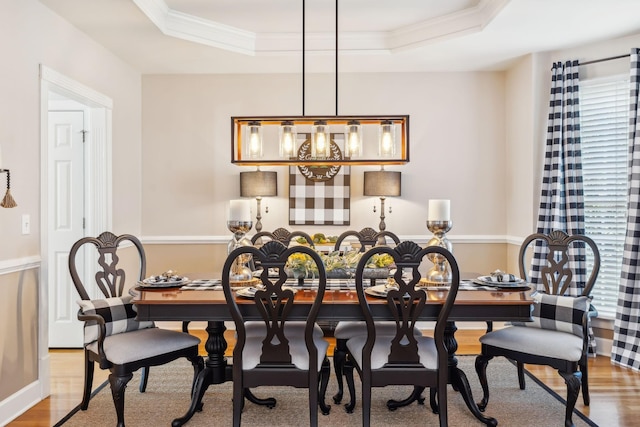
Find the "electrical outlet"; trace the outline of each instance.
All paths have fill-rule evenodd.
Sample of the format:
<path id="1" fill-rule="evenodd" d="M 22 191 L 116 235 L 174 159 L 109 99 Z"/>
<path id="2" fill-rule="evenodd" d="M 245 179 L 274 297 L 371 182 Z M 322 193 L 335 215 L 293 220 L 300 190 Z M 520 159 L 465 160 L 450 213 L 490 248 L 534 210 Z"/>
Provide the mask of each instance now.
<path id="1" fill-rule="evenodd" d="M 23 214 L 22 217 L 22 235 L 26 235 L 30 234 L 30 215 L 28 214 Z"/>

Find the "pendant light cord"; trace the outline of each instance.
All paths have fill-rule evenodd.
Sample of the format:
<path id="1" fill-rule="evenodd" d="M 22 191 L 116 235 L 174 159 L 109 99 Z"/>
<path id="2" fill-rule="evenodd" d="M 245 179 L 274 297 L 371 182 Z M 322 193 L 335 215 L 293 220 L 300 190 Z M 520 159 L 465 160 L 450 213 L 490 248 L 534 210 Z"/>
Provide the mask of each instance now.
<path id="1" fill-rule="evenodd" d="M 305 21 L 306 17 L 305 10 L 305 0 L 303 0 L 302 3 L 302 116 L 305 116 L 305 32 L 306 34 L 305 25 Z"/>
<path id="2" fill-rule="evenodd" d="M 336 0 L 335 3 L 335 115 L 338 116 L 338 0 Z"/>

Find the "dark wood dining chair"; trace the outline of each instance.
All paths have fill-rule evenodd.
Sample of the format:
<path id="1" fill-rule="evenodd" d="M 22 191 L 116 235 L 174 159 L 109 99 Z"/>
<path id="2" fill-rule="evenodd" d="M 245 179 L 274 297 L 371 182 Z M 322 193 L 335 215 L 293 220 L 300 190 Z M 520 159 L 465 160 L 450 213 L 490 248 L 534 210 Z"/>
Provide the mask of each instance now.
<path id="1" fill-rule="evenodd" d="M 251 241 L 254 245 L 264 237 L 268 238 L 270 240 L 274 240 L 278 241 L 282 243 L 288 247 L 293 239 L 298 237 L 302 237 L 309 245 L 313 247 L 314 245 L 312 237 L 307 233 L 299 230 L 291 231 L 281 227 L 276 229 L 272 232 L 264 231 L 259 232 L 252 236 Z"/>
<path id="2" fill-rule="evenodd" d="M 105 231 L 97 237 L 86 237 L 77 241 L 70 250 L 68 261 L 71 278 L 80 297 L 78 319 L 84 322 L 84 369 L 85 373 L 83 397 L 80 409 L 87 410 L 91 395 L 95 362 L 102 369 L 110 369 L 109 381 L 117 416 L 117 427 L 124 427 L 125 390 L 135 371 L 142 368 L 139 392 L 145 392 L 150 367 L 165 364 L 182 357 L 187 358 L 193 365 L 195 378 L 204 365 L 203 358 L 197 354 L 200 339 L 186 333 L 157 328 L 153 322 L 140 322 L 136 320 L 136 312 L 132 303 L 132 297 L 122 294 L 138 281 L 144 280 L 146 272 L 146 256 L 141 242 L 134 236 L 126 234 L 118 236 Z M 90 262 L 79 254 L 89 257 L 89 250 L 81 251 L 93 245 L 97 250 L 90 253 L 96 257 L 95 283 L 85 284 L 79 272 Z M 129 276 L 119 262 L 121 258 L 130 259 L 133 250 L 119 248 L 123 242 L 132 244 L 139 262 L 137 271 Z M 99 298 L 92 298 L 87 290 L 97 290 L 103 295 Z"/>
<path id="3" fill-rule="evenodd" d="M 456 260 L 447 249 L 436 246 L 422 248 L 412 241 L 405 241 L 395 247 L 377 246 L 367 251 L 361 259 L 356 270 L 356 290 L 366 325 L 366 334 L 353 337 L 347 341 L 348 359 L 345 365 L 345 375 L 350 389 L 354 388 L 353 367 L 357 370 L 362 381 L 362 425 L 368 427 L 371 422 L 371 405 L 372 387 L 384 387 L 390 385 L 408 385 L 433 388 L 435 398 L 431 400 L 432 409 L 438 413 L 440 427 L 448 426 L 447 395 L 448 371 L 448 353 L 445 341 L 445 329 L 458 292 L 460 276 Z M 425 306 L 427 295 L 425 291 L 416 287 L 422 277 L 419 271 L 420 263 L 430 254 L 439 254 L 445 258 L 451 267 L 452 281 L 435 324 L 433 338 L 414 333 L 417 321 Z M 394 259 L 397 269 L 394 275 L 395 288 L 389 288 L 385 297 L 387 310 L 383 315 L 377 303 L 375 316 L 367 295 L 363 273 L 368 258 L 375 254 L 390 254 Z M 395 326 L 393 333 L 380 333 L 376 323 L 380 316 L 391 317 Z M 353 410 L 354 401 L 349 403 L 347 411 Z M 407 278 L 403 277 L 403 272 L 411 272 Z"/>
<path id="4" fill-rule="evenodd" d="M 341 403 L 344 392 L 343 369 L 347 353 L 346 343 L 348 339 L 358 335 L 362 335 L 366 334 L 366 323 L 359 321 L 340 321 L 321 325 L 326 329 L 324 330 L 330 330 L 336 340 L 336 345 L 334 349 L 334 370 L 338 387 L 337 393 L 333 397 L 334 403 Z M 395 245 L 400 243 L 399 237 L 394 233 L 386 230 L 379 232 L 369 226 L 359 230 L 349 230 L 342 233 L 337 239 L 334 246 L 334 251 L 340 251 L 345 241 L 353 240 L 357 240 L 360 252 L 364 252 L 374 246 L 382 243 L 386 243 L 388 238 Z M 376 322 L 381 332 L 387 332 L 391 333 L 395 326 L 389 322 Z M 351 395 L 352 402 L 356 398 Z"/>
<path id="5" fill-rule="evenodd" d="M 327 352 L 329 344 L 323 337 L 322 331 L 316 323 L 326 286 L 326 273 L 320 256 L 310 247 L 298 245 L 288 248 L 278 241 L 269 241 L 259 248 L 249 246 L 237 248 L 229 254 L 223 268 L 222 284 L 226 300 L 235 325 L 237 338 L 233 353 L 233 426 L 240 427 L 245 391 L 252 387 L 282 385 L 308 389 L 309 399 L 308 407 L 311 426 L 318 426 L 318 406 L 324 415 L 329 413 L 330 407 L 325 404 L 324 397 L 329 378 L 330 368 Z M 294 288 L 285 286 L 287 278 L 285 264 L 290 256 L 297 253 L 306 254 L 318 267 L 318 280 L 317 291 L 304 321 L 289 319 L 298 304 L 308 305 L 309 301 L 299 301 Z M 231 287 L 230 270 L 237 257 L 248 253 L 265 267 L 260 275 L 261 286 L 256 286 L 251 295 L 256 310 L 262 319 L 262 330 L 258 331 L 255 325 L 258 321 L 245 319 L 247 304 L 238 304 L 236 291 Z M 278 277 L 273 278 L 274 271 Z"/>
<path id="6" fill-rule="evenodd" d="M 388 238 L 392 240 L 396 244 L 400 243 L 400 240 L 397 235 L 389 231 L 381 231 L 379 232 L 370 227 L 366 227 L 358 231 L 356 230 L 348 230 L 342 233 L 337 239 L 334 245 L 334 251 L 339 251 L 346 240 L 347 242 L 350 238 L 357 240 L 359 247 L 359 251 L 363 252 L 375 245 L 380 244 L 385 244 Z"/>
<path id="7" fill-rule="evenodd" d="M 565 381 L 567 388 L 565 426 L 573 426 L 572 414 L 582 385 L 584 405 L 589 405 L 587 360 L 590 337 L 589 330 L 589 318 L 598 314 L 591 304 L 590 294 L 595 284 L 599 272 L 600 256 L 597 246 L 590 237 L 582 235 L 569 235 L 562 231 L 556 230 L 547 235 L 535 233 L 527 237 L 521 246 L 519 255 L 520 275 L 528 282 L 532 281 L 528 270 L 530 256 L 528 249 L 535 244 L 541 247 L 546 259 L 540 270 L 543 289 L 533 296 L 535 302 L 532 314 L 533 322 L 518 322 L 504 328 L 489 332 L 481 337 L 481 353 L 476 360 L 476 368 L 483 391 L 483 399 L 478 405 L 482 411 L 488 406 L 489 392 L 486 370 L 489 361 L 495 356 L 503 356 L 516 362 L 520 389 L 525 389 L 524 364 L 546 365 L 555 368 Z M 580 275 L 585 277 L 585 282 L 579 296 L 567 295 L 570 287 Z M 569 264 L 570 258 L 576 258 L 582 271 L 572 270 Z"/>

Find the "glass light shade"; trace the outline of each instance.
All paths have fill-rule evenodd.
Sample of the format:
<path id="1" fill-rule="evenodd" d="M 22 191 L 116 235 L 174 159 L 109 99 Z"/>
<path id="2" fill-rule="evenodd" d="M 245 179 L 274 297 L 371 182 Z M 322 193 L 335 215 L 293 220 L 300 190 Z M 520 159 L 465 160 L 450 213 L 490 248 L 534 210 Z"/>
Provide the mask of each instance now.
<path id="1" fill-rule="evenodd" d="M 379 146 L 378 155 L 381 157 L 391 157 L 395 156 L 396 148 L 396 143 L 395 126 L 392 121 L 382 121 L 379 130 Z"/>
<path id="2" fill-rule="evenodd" d="M 323 120 L 315 121 L 312 127 L 311 142 L 311 158 L 326 158 L 330 157 L 330 144 L 331 146 L 329 127 L 326 121 Z"/>
<path id="3" fill-rule="evenodd" d="M 259 122 L 250 122 L 247 127 L 248 127 L 248 142 L 246 146 L 247 151 L 246 154 L 248 158 L 253 159 L 258 159 L 263 157 L 263 151 L 262 128 Z"/>
<path id="4" fill-rule="evenodd" d="M 345 146 L 344 148 L 345 156 L 351 158 L 358 157 L 362 157 L 362 127 L 359 121 L 355 120 L 350 120 L 347 124 L 345 128 Z"/>
<path id="5" fill-rule="evenodd" d="M 280 143 L 279 146 L 279 154 L 281 158 L 290 158 L 295 156 L 297 148 L 296 146 L 297 136 L 296 127 L 292 121 L 283 121 L 279 129 L 279 139 Z"/>

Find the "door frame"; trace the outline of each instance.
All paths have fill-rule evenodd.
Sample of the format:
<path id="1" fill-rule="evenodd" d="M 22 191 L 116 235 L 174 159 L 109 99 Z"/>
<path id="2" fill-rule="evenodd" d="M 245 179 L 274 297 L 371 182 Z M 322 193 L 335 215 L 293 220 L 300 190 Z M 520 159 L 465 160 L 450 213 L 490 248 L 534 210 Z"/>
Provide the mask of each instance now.
<path id="1" fill-rule="evenodd" d="M 40 200 L 40 248 L 41 258 L 38 320 L 39 376 L 42 386 L 41 392 L 43 397 L 50 394 L 50 368 L 48 352 L 49 335 L 49 294 L 48 290 L 49 258 L 49 199 L 47 182 L 48 174 L 48 115 L 51 93 L 59 94 L 85 105 L 89 113 L 85 151 L 85 188 L 83 196 L 85 200 L 85 235 L 94 235 L 99 232 L 112 229 L 112 115 L 113 103 L 112 99 L 42 64 L 40 68 L 40 137 L 41 141 L 40 182 L 41 195 Z M 92 274 L 85 269 L 86 276 Z"/>

